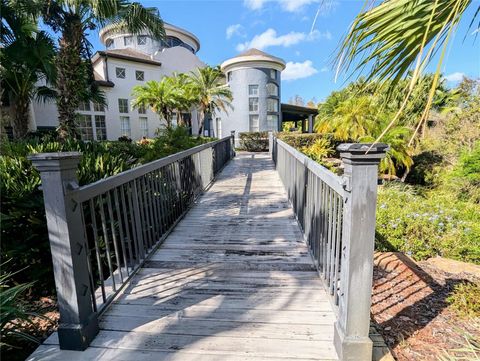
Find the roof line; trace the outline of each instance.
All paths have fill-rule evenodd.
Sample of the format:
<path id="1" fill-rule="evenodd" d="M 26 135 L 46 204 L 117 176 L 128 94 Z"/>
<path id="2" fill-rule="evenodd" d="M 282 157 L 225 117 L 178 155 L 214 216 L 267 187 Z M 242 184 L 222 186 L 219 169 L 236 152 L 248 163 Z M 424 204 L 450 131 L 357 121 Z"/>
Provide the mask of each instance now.
<path id="1" fill-rule="evenodd" d="M 143 63 L 153 65 L 161 66 L 163 64 L 162 63 L 158 61 L 145 59 L 132 56 L 128 55 L 119 54 L 115 53 L 111 53 L 107 51 L 100 50 L 95 53 L 99 55 L 99 56 L 106 57 L 121 59 L 130 61 L 135 62 Z"/>

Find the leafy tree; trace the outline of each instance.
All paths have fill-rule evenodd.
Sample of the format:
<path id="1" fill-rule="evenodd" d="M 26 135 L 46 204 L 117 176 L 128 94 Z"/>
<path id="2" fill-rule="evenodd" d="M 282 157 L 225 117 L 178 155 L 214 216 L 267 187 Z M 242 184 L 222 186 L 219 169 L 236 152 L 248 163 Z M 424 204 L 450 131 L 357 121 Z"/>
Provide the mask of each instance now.
<path id="1" fill-rule="evenodd" d="M 222 81 L 224 76 L 219 67 L 208 67 L 198 69 L 194 72 L 188 73 L 188 82 L 192 85 L 192 90 L 195 96 L 195 102 L 199 109 L 200 113 L 200 118 L 199 135 L 203 134 L 203 129 L 205 121 L 214 115 L 216 111 L 221 110 L 226 112 L 228 108 L 232 107 L 231 102 L 233 99 L 232 93 L 228 87 Z"/>
<path id="2" fill-rule="evenodd" d="M 29 113 L 29 107 L 32 99 L 41 99 L 46 100 L 55 96 L 55 92 L 45 86 L 37 86 L 38 82 L 44 80 L 47 84 L 55 80 L 55 69 L 54 62 L 55 50 L 53 41 L 46 32 L 38 30 L 36 18 L 20 8 L 16 8 L 10 5 L 6 0 L 2 0 L 0 4 L 0 13 L 2 24 L 0 59 L 1 90 L 10 101 L 14 111 L 13 124 L 13 133 L 16 138 L 24 137 L 28 133 Z"/>
<path id="3" fill-rule="evenodd" d="M 380 136 L 384 135 L 392 125 L 396 123 L 403 112 L 422 73 L 431 60 L 434 54 L 439 53 L 436 71 L 431 79 L 426 105 L 418 121 L 412 136 L 412 140 L 427 120 L 440 79 L 442 65 L 449 41 L 468 8 L 475 5 L 469 0 L 383 0 L 376 6 L 365 6 L 354 21 L 348 33 L 340 46 L 336 61 L 337 65 L 337 72 L 342 71 L 358 73 L 367 68 L 367 82 L 374 79 L 383 84 L 387 83 L 390 91 L 413 69 L 407 92 L 401 105 L 396 114 Z M 475 19 L 480 13 L 480 7 L 477 7 L 470 24 L 471 28 Z"/>
<path id="4" fill-rule="evenodd" d="M 35 0 L 44 22 L 56 32 L 60 33 L 59 44 L 59 52 L 56 60 L 57 74 L 57 87 L 59 95 L 57 99 L 60 127 L 60 137 L 75 135 L 75 126 L 76 110 L 81 101 L 98 93 L 98 87 L 94 81 L 93 70 L 90 60 L 92 47 L 87 38 L 87 32 L 101 26 L 108 26 L 110 31 L 122 30 L 136 34 L 147 31 L 156 39 L 164 39 L 165 33 L 162 20 L 156 8 L 146 8 L 139 3 L 126 0 Z"/>
<path id="5" fill-rule="evenodd" d="M 149 107 L 163 119 L 167 124 L 167 128 L 171 128 L 172 125 L 171 120 L 174 110 L 183 107 L 182 100 L 184 89 L 178 87 L 177 81 L 170 77 L 165 77 L 160 81 L 149 81 L 144 85 L 134 86 L 132 94 L 134 98 L 132 104 L 133 108 L 144 107 Z"/>

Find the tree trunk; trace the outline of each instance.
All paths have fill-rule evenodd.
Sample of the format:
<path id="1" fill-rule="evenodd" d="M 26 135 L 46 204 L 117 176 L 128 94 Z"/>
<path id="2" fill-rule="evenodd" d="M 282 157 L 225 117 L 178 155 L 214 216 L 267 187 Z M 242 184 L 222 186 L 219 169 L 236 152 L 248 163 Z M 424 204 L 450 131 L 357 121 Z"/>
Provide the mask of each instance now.
<path id="1" fill-rule="evenodd" d="M 80 99 L 79 93 L 85 90 L 85 83 L 86 76 L 84 64 L 81 56 L 82 52 L 82 43 L 83 31 L 80 18 L 75 17 L 67 20 L 61 37 L 59 41 L 59 52 L 56 60 L 57 74 L 57 83 L 58 95 L 57 104 L 59 115 L 59 137 L 63 139 L 70 137 L 79 137 L 76 128 L 76 111 L 79 105 Z"/>
<path id="2" fill-rule="evenodd" d="M 29 104 L 30 104 L 29 100 L 20 99 L 16 99 L 14 103 L 14 112 L 13 125 L 12 123 L 13 128 L 13 132 L 14 138 L 18 139 L 25 137 L 28 132 L 29 114 Z"/>

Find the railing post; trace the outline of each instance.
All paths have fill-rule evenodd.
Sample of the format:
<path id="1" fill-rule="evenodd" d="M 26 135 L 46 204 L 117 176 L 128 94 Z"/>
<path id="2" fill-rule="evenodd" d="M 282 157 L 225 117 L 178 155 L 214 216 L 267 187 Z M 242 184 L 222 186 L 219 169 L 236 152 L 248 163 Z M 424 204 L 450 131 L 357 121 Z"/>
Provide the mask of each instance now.
<path id="1" fill-rule="evenodd" d="M 231 158 L 234 158 L 236 154 L 235 151 L 235 130 L 232 130 L 231 133 Z"/>
<path id="2" fill-rule="evenodd" d="M 334 344 L 340 360 L 372 361 L 372 342 L 369 338 L 370 315 L 375 227 L 375 215 L 377 194 L 378 164 L 385 155 L 388 146 L 384 144 L 376 144 L 368 151 L 370 144 L 342 144 L 337 147 L 344 164 L 344 186 L 346 193 L 343 215 L 340 294 L 338 318 L 335 324 Z"/>
<path id="3" fill-rule="evenodd" d="M 73 202 L 68 196 L 69 190 L 74 189 L 78 186 L 76 171 L 82 155 L 78 152 L 66 152 L 64 153 L 44 153 L 28 156 L 35 168 L 40 172 L 52 258 L 60 318 L 58 333 L 60 348 L 71 350 L 82 350 L 86 349 L 99 330 L 97 316 L 93 309 L 91 287 L 88 269 L 86 239 L 83 226 L 84 222 L 80 205 Z"/>
<path id="4" fill-rule="evenodd" d="M 270 131 L 268 133 L 268 148 L 269 154 L 272 158 L 273 152 L 273 141 L 274 141 L 273 137 L 273 133 L 274 132 Z"/>

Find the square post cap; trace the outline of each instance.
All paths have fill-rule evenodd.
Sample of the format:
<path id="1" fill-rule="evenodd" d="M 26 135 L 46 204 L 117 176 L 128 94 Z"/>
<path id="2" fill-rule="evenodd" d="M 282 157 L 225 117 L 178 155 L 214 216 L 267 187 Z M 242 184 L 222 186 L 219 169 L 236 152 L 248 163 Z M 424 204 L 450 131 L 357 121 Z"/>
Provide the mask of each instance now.
<path id="1" fill-rule="evenodd" d="M 349 163 L 353 162 L 358 163 L 379 163 L 381 159 L 385 158 L 386 153 L 389 149 L 389 145 L 382 143 L 343 143 L 338 146 L 336 150 L 340 152 L 340 157 L 345 161 Z"/>
<path id="2" fill-rule="evenodd" d="M 53 153 L 42 153 L 32 154 L 27 157 L 32 162 L 34 167 L 40 172 L 55 171 L 61 171 L 74 169 L 76 170 L 80 161 L 82 157 L 82 152 L 55 152 Z"/>

